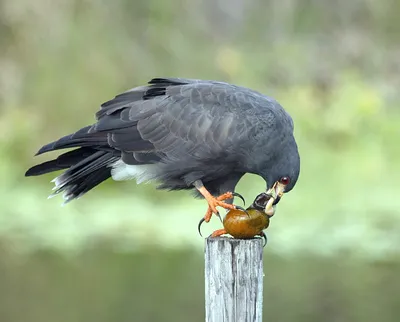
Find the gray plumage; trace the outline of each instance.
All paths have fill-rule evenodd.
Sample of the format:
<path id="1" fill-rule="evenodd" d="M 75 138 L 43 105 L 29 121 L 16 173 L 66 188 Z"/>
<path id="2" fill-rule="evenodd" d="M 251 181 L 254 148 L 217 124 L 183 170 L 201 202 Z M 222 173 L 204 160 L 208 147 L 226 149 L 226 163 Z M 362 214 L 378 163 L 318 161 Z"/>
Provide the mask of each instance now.
<path id="1" fill-rule="evenodd" d="M 296 143 L 293 134 L 293 121 L 287 112 L 273 99 L 249 89 L 220 82 L 172 78 L 157 78 L 150 81 L 149 85 L 135 88 L 122 94 L 103 104 L 96 114 L 97 122 L 74 133 L 42 147 L 37 154 L 72 147 L 78 149 L 62 154 L 56 159 L 33 167 L 27 171 L 26 176 L 37 175 L 62 169 L 68 169 L 56 179 L 56 194 L 63 191 L 66 202 L 80 196 L 111 176 L 116 177 L 121 166 L 142 166 L 141 175 L 147 180 L 156 180 L 159 184 L 159 188 L 172 190 L 193 189 L 193 183 L 197 180 L 201 180 L 206 188 L 214 195 L 234 190 L 237 183 L 245 173 L 258 174 L 266 180 L 269 187 L 283 176 L 290 177 L 291 181 L 286 190 L 290 192 L 299 177 L 300 161 Z"/>

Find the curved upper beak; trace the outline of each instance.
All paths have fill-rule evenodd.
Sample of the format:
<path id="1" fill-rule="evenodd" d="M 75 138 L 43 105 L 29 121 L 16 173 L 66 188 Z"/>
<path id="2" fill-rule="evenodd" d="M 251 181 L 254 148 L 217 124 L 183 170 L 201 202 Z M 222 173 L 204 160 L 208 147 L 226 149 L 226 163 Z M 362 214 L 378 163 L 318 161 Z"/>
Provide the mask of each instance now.
<path id="1" fill-rule="evenodd" d="M 281 199 L 283 195 L 285 189 L 285 185 L 284 185 L 277 181 L 269 190 L 268 188 L 267 194 L 271 195 L 272 197 L 268 202 L 265 208 L 265 213 L 271 213 L 271 208 L 277 204 Z"/>
<path id="2" fill-rule="evenodd" d="M 285 185 L 284 185 L 279 182 L 278 182 L 274 185 L 275 197 L 275 202 L 274 200 L 273 205 L 276 205 L 281 199 L 284 193 L 285 189 Z"/>
<path id="3" fill-rule="evenodd" d="M 277 196 L 272 205 L 274 206 L 278 204 L 281 198 L 280 196 Z"/>

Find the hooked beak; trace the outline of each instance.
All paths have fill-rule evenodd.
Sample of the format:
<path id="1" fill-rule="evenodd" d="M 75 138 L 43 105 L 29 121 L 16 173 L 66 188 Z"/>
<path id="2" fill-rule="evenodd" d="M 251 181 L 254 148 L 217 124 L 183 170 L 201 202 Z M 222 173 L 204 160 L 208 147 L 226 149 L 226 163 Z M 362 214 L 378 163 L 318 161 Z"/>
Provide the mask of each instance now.
<path id="1" fill-rule="evenodd" d="M 264 211 L 267 215 L 272 213 L 273 214 L 275 210 L 275 206 L 281 199 L 283 195 L 285 189 L 285 185 L 277 181 L 267 192 L 267 194 L 271 195 L 272 197 L 268 202 L 266 206 Z"/>

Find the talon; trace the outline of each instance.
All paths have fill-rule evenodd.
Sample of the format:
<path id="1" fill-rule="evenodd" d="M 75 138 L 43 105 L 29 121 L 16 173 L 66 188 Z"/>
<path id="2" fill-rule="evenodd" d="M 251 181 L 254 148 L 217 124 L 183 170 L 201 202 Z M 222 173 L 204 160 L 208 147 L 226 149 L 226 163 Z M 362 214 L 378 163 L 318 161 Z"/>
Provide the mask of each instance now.
<path id="1" fill-rule="evenodd" d="M 263 231 L 258 235 L 265 240 L 264 241 L 263 247 L 265 247 L 267 244 L 267 236 L 266 235 Z"/>
<path id="2" fill-rule="evenodd" d="M 202 218 L 201 219 L 198 224 L 198 231 L 201 237 L 203 237 L 201 231 L 201 225 L 205 222 L 209 222 L 211 218 L 212 214 L 212 213 L 209 209 L 204 217 Z M 217 211 L 215 214 L 220 220 L 222 224 L 223 221 L 219 212 Z"/>
<path id="3" fill-rule="evenodd" d="M 235 204 L 235 208 L 244 212 L 245 212 L 248 217 L 250 217 L 250 215 L 247 211 L 247 210 L 240 206 L 236 206 Z"/>
<path id="4" fill-rule="evenodd" d="M 205 218 L 203 218 L 199 221 L 198 226 L 198 231 L 201 237 L 203 237 L 201 231 L 201 226 L 202 224 L 205 220 Z"/>
<path id="5" fill-rule="evenodd" d="M 236 192 L 232 192 L 232 196 L 240 198 L 243 202 L 244 206 L 246 202 L 245 201 L 244 197 L 240 194 Z"/>

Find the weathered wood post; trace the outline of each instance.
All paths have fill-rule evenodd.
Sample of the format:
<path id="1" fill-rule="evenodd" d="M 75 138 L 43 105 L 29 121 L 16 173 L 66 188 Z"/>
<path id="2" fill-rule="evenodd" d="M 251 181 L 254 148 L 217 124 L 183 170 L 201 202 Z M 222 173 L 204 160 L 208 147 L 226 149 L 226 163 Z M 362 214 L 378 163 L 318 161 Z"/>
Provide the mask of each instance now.
<path id="1" fill-rule="evenodd" d="M 263 240 L 258 238 L 245 240 L 222 237 L 217 238 L 207 238 L 205 248 L 205 293 L 206 315 L 206 322 L 262 322 L 263 283 Z"/>

